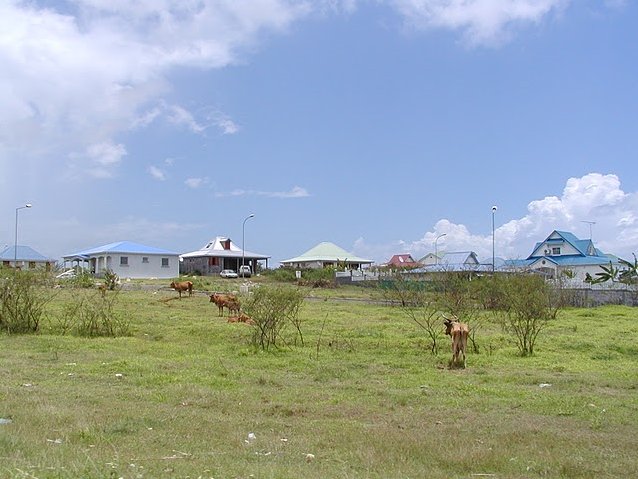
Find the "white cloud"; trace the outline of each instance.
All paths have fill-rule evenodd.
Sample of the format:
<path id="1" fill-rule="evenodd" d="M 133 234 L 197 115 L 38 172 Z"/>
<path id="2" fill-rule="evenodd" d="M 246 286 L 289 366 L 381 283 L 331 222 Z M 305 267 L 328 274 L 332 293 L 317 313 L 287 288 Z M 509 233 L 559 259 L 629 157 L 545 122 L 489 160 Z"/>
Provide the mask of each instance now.
<path id="1" fill-rule="evenodd" d="M 406 23 L 411 27 L 417 29 L 443 28 L 462 32 L 463 37 L 466 42 L 473 45 L 482 44 L 492 45 L 501 43 L 510 37 L 514 28 L 521 25 L 538 23 L 552 13 L 557 13 L 567 6 L 571 0 L 389 0 L 405 19 Z"/>
<path id="2" fill-rule="evenodd" d="M 231 135 L 237 133 L 239 130 L 239 126 L 229 118 L 221 118 L 216 121 L 216 125 L 220 128 L 223 134 Z"/>
<path id="3" fill-rule="evenodd" d="M 166 179 L 166 173 L 161 169 L 155 166 L 152 165 L 147 168 L 148 172 L 153 179 L 160 181 L 165 181 Z"/>
<path id="4" fill-rule="evenodd" d="M 310 196 L 309 192 L 304 188 L 296 186 L 291 189 L 292 190 L 279 192 L 275 191 L 263 191 L 251 190 L 237 189 L 227 192 L 217 192 L 215 196 L 220 197 L 258 196 L 286 199 L 293 198 L 302 198 Z"/>
<path id="5" fill-rule="evenodd" d="M 177 105 L 174 105 L 169 108 L 168 117 L 169 121 L 177 125 L 184 125 L 194 133 L 201 133 L 207 128 L 204 126 L 197 122 L 193 116 L 189 111 L 182 107 Z"/>
<path id="6" fill-rule="evenodd" d="M 277 198 L 302 198 L 310 196 L 310 195 L 306 189 L 298 186 L 294 186 L 290 191 L 284 192 L 258 192 L 259 195 Z"/>
<path id="7" fill-rule="evenodd" d="M 127 1 L 77 0 L 65 3 L 65 8 L 57 10 L 47 1 L 48 8 L 40 7 L 37 1 L 0 1 L 0 62 L 3 72 L 0 83 L 0 159 L 19 156 L 46 162 L 69 155 L 71 151 L 83 151 L 93 144 L 116 142 L 117 135 L 150 124 L 161 115 L 178 126 L 186 126 L 190 131 L 200 134 L 208 127 L 215 125 L 225 134 L 237 133 L 239 127 L 225 115 L 218 115 L 214 122 L 206 124 L 182 106 L 163 104 L 162 96 L 170 91 L 169 75 L 176 67 L 220 68 L 235 62 L 255 46 L 265 32 L 285 32 L 290 24 L 309 13 L 308 3 L 283 0 L 256 0 L 249 3 L 207 0 L 157 0 Z M 93 176 L 108 177 L 113 175 L 107 168 L 96 170 L 89 164 Z M 82 159 L 75 155 L 74 174 L 88 169 L 76 163 Z"/>
<path id="8" fill-rule="evenodd" d="M 203 185 L 208 182 L 207 178 L 196 178 L 192 177 L 194 178 L 189 178 L 184 181 L 185 185 L 190 188 L 193 189 L 197 189 Z"/>
<path id="9" fill-rule="evenodd" d="M 91 176 L 97 178 L 110 178 L 114 176 L 114 172 L 124 156 L 127 154 L 126 148 L 121 144 L 115 144 L 111 142 L 103 142 L 88 146 L 84 155 L 73 155 L 77 158 L 85 157 L 88 161 L 87 173 Z"/>
<path id="10" fill-rule="evenodd" d="M 583 239 L 589 238 L 591 223 L 593 243 L 604 252 L 630 258 L 638 247 L 638 222 L 636 216 L 638 209 L 638 192 L 628 193 L 621 189 L 619 177 L 612 174 L 591 173 L 582 177 L 568 179 L 561 196 L 550 196 L 529 202 L 526 216 L 499 224 L 498 211 L 496 215 L 495 244 L 496 256 L 511 259 L 528 257 L 536 242 L 544 240 L 554 229 L 568 231 Z M 379 262 L 385 262 L 394 254 L 410 252 L 417 260 L 433 251 L 436 238 L 445 233 L 437 242 L 439 251 L 475 251 L 482 261 L 490 261 L 492 253 L 492 234 L 484 235 L 472 233 L 465 225 L 454 223 L 447 219 L 441 219 L 422 238 L 412 241 L 397 240 L 385 245 L 368 244 L 363 237 L 356 241 L 354 251 L 363 256 L 367 255 Z"/>

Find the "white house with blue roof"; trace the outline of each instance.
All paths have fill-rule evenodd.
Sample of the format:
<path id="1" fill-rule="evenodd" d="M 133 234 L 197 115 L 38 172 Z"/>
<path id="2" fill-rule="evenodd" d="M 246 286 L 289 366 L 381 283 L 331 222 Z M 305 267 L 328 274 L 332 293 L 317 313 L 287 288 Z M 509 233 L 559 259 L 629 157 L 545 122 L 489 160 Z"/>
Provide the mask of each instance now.
<path id="1" fill-rule="evenodd" d="M 165 279 L 179 276 L 179 253 L 127 241 L 120 241 L 89 249 L 63 256 L 64 263 L 76 264 L 84 267 L 97 276 L 103 275 L 106 270 L 110 270 L 122 278 L 140 279 L 145 278 L 160 278 Z"/>
<path id="2" fill-rule="evenodd" d="M 597 273 L 601 272 L 600 266 L 612 264 L 616 267 L 621 266 L 616 256 L 604 253 L 595 247 L 591 239 L 583 240 L 568 232 L 554 230 L 544 241 L 536 243 L 531 254 L 525 260 L 506 260 L 505 269 L 512 269 L 537 271 L 554 278 L 565 275 L 576 280 L 584 281 L 588 275 L 595 279 Z"/>
<path id="3" fill-rule="evenodd" d="M 28 246 L 18 245 L 17 248 L 14 246 L 7 246 L 4 250 L 0 251 L 0 260 L 3 266 L 8 267 L 16 267 L 23 270 L 30 269 L 43 268 L 47 270 L 47 271 L 52 270 L 57 260 L 45 256 Z"/>

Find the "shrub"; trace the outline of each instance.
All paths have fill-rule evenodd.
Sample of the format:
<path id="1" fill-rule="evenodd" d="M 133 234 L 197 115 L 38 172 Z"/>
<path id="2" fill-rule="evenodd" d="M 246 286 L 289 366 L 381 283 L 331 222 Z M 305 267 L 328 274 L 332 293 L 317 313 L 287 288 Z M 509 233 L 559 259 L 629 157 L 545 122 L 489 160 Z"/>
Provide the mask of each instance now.
<path id="1" fill-rule="evenodd" d="M 111 270 L 107 269 L 104 274 L 104 284 L 107 290 L 114 291 L 118 287 L 120 283 L 118 275 Z"/>
<path id="2" fill-rule="evenodd" d="M 499 313 L 503 328 L 515 337 L 520 354 L 526 356 L 533 354 L 536 341 L 539 334 L 551 319 L 555 318 L 560 304 L 555 303 L 555 296 L 550 286 L 546 284 L 541 276 L 517 274 L 507 278 L 504 283 L 505 309 Z"/>
<path id="3" fill-rule="evenodd" d="M 438 312 L 438 306 L 435 295 L 430 292 L 431 288 L 430 282 L 409 280 L 400 274 L 395 274 L 392 280 L 385 280 L 379 284 L 383 297 L 389 300 L 400 304 L 404 313 L 410 319 L 423 329 L 431 341 L 430 350 L 433 355 L 438 354 L 438 340 L 442 332 L 441 329 L 442 324 Z"/>
<path id="4" fill-rule="evenodd" d="M 78 336 L 91 337 L 115 337 L 129 335 L 130 322 L 116 313 L 115 308 L 118 296 L 118 292 L 103 294 L 92 292 L 76 296 L 74 301 L 66 304 L 59 322 L 62 334 L 70 333 Z"/>
<path id="5" fill-rule="evenodd" d="M 30 272 L 12 271 L 8 276 L 0 280 L 0 328 L 10 334 L 35 332 L 39 330 L 40 321 L 44 314 L 45 305 L 54 297 L 47 285 L 47 276 L 38 272 Z"/>
<path id="6" fill-rule="evenodd" d="M 303 294 L 299 289 L 278 287 L 264 287 L 255 290 L 248 300 L 244 302 L 243 308 L 247 315 L 251 317 L 255 324 L 252 340 L 253 345 L 267 351 L 272 346 L 276 347 L 280 341 L 285 341 L 283 333 L 287 326 L 295 327 L 296 333 L 303 345 L 303 338 L 299 316 L 300 308 L 303 302 Z"/>
<path id="7" fill-rule="evenodd" d="M 64 281 L 68 281 L 71 286 L 78 288 L 93 288 L 95 285 L 95 279 L 92 274 L 88 271 L 84 269 L 80 269 L 75 277 Z"/>
<path id="8" fill-rule="evenodd" d="M 283 282 L 296 283 L 301 286 L 319 287 L 326 288 L 336 286 L 335 277 L 335 268 L 330 267 L 320 268 L 316 268 L 296 269 L 288 267 L 281 267 L 274 270 L 266 270 L 264 274 L 276 281 Z M 296 275 L 297 270 L 301 272 L 301 278 L 298 279 Z"/>

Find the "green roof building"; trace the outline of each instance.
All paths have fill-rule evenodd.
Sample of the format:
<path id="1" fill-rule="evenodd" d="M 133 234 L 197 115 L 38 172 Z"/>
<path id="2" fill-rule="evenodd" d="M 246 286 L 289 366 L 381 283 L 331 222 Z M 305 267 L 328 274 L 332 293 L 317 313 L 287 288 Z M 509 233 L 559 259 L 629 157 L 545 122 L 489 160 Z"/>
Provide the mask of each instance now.
<path id="1" fill-rule="evenodd" d="M 330 242 L 322 242 L 301 255 L 281 262 L 283 266 L 299 269 L 317 269 L 325 267 L 334 267 L 352 269 L 359 269 L 366 266 L 370 266 L 373 262 L 372 260 L 361 258 L 349 252 Z"/>

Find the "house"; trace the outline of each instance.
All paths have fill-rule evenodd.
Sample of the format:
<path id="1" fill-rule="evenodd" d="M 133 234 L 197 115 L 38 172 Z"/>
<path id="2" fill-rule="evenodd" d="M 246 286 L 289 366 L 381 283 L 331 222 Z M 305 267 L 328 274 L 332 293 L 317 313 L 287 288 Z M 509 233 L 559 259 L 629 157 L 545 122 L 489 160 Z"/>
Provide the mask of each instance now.
<path id="1" fill-rule="evenodd" d="M 44 268 L 47 271 L 52 270 L 57 260 L 45 256 L 28 246 L 24 246 L 18 245 L 17 248 L 14 246 L 8 246 L 0 252 L 0 260 L 3 267 L 16 267 L 23 270 L 28 269 Z"/>
<path id="2" fill-rule="evenodd" d="M 612 264 L 615 268 L 620 266 L 618 258 L 612 255 L 605 254 L 595 247 L 591 239 L 582 240 L 569 232 L 554 230 L 544 241 L 536 243 L 530 255 L 525 260 L 510 260 L 505 262 L 504 268 L 508 269 L 534 271 L 542 273 L 548 277 L 555 278 L 563 275 L 576 280 L 585 281 L 587 275 L 593 278 L 601 271 L 600 266 Z"/>
<path id="3" fill-rule="evenodd" d="M 282 266 L 298 269 L 317 269 L 326 267 L 330 267 L 352 269 L 361 269 L 362 267 L 370 265 L 375 261 L 358 257 L 351 253 L 347 252 L 333 243 L 329 242 L 322 242 L 301 255 L 281 262 Z"/>
<path id="4" fill-rule="evenodd" d="M 261 266 L 260 261 L 265 261 L 266 268 L 270 256 L 241 250 L 230 238 L 219 236 L 210 241 L 198 250 L 180 255 L 181 271 L 184 274 L 217 275 L 221 270 L 228 269 L 238 272 L 241 265 L 249 265 L 254 273 Z"/>
<path id="5" fill-rule="evenodd" d="M 438 256 L 431 253 L 421 258 L 420 262 L 424 266 L 411 271 L 415 273 L 449 272 L 481 271 L 486 269 L 486 265 L 481 265 L 475 252 L 471 251 L 461 251 L 459 252 L 447 252 L 439 253 Z M 491 264 L 489 266 L 491 271 Z"/>
<path id="6" fill-rule="evenodd" d="M 392 256 L 392 258 L 384 265 L 391 268 L 415 268 L 421 266 L 421 263 L 417 262 L 413 258 L 410 254 L 397 254 Z"/>
<path id="7" fill-rule="evenodd" d="M 173 278 L 179 276 L 179 254 L 168 250 L 143 245 L 128 241 L 120 241 L 89 249 L 63 256 L 65 266 L 69 263 L 84 267 L 97 276 L 102 276 L 106 270 L 110 270 L 122 278 L 138 279 L 143 278 Z"/>

